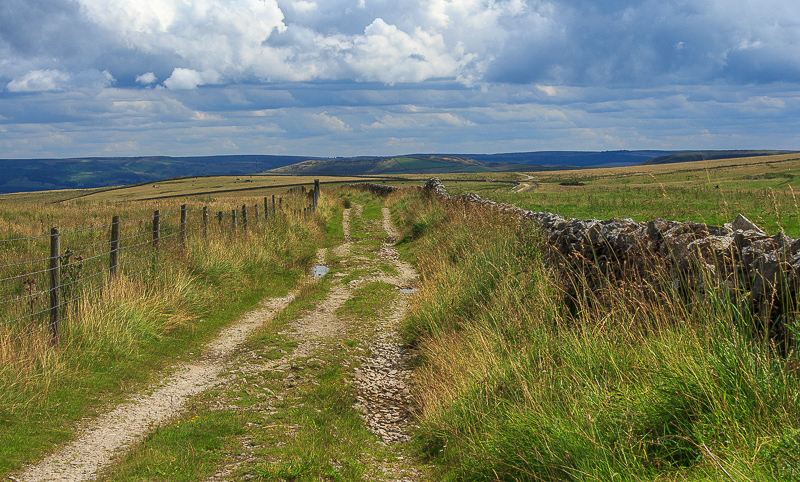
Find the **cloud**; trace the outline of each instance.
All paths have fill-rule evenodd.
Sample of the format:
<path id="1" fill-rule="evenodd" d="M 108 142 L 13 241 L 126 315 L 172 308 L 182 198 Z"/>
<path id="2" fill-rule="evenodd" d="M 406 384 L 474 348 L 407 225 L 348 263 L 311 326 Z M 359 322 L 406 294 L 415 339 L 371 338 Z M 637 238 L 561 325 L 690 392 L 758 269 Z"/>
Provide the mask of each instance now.
<path id="1" fill-rule="evenodd" d="M 330 115 L 326 112 L 322 112 L 317 114 L 311 114 L 311 117 L 319 127 L 325 130 L 336 132 L 345 132 L 352 131 L 352 128 L 338 117 Z"/>
<path id="2" fill-rule="evenodd" d="M 203 72 L 199 72 L 191 69 L 181 68 L 176 68 L 170 77 L 164 81 L 164 85 L 169 89 L 182 90 L 194 89 L 201 85 L 218 82 L 220 77 L 218 73 L 212 70 Z"/>
<path id="3" fill-rule="evenodd" d="M 22 76 L 9 82 L 6 87 L 9 92 L 38 92 L 59 91 L 71 88 L 102 88 L 112 84 L 116 81 L 108 71 L 101 72 L 94 70 L 79 72 L 74 75 L 57 70 L 49 69 L 47 70 L 33 70 Z"/>
<path id="4" fill-rule="evenodd" d="M 304 13 L 308 13 L 317 10 L 318 6 L 316 2 L 312 2 L 301 0 L 293 3 L 292 7 L 295 12 L 303 14 Z"/>
<path id="5" fill-rule="evenodd" d="M 152 84 L 156 82 L 157 78 L 153 72 L 148 72 L 143 74 L 135 76 L 135 82 L 146 85 Z"/>
<path id="6" fill-rule="evenodd" d="M 395 113 L 383 115 L 380 119 L 363 127 L 371 129 L 379 129 L 402 130 L 439 127 L 472 127 L 476 124 L 462 117 L 448 112 L 443 113 Z"/>
<path id="7" fill-rule="evenodd" d="M 56 70 L 35 70 L 28 73 L 21 78 L 15 79 L 8 83 L 6 87 L 10 92 L 27 92 L 50 91 L 61 90 L 70 78 L 69 74 Z"/>
<path id="8" fill-rule="evenodd" d="M 501 151 L 519 149 L 649 147 L 674 148 L 759 146 L 768 138 L 777 147 L 798 148 L 800 104 L 800 11 L 790 0 L 682 1 L 634 0 L 458 0 L 325 0 L 3 0 L 0 12 L 0 119 L 9 153 L 57 153 L 53 132 L 73 138 L 70 154 L 102 153 L 101 144 L 172 152 L 208 152 L 234 145 L 244 152 L 258 152 L 268 146 L 290 153 L 343 155 L 385 149 Z M 39 152 L 25 135 L 40 131 Z M 200 128 L 209 141 L 199 138 L 192 128 Z"/>

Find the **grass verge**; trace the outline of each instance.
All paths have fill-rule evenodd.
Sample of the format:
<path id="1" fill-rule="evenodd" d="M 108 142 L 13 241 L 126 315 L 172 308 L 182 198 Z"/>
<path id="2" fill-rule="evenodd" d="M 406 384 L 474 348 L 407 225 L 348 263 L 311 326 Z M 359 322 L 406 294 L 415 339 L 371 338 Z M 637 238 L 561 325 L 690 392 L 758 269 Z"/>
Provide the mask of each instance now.
<path id="1" fill-rule="evenodd" d="M 405 338 L 422 354 L 415 385 L 420 427 L 415 439 L 417 451 L 438 466 L 440 480 L 795 480 L 799 475 L 800 379 L 796 352 L 784 359 L 751 337 L 746 320 L 733 303 L 709 289 L 705 296 L 689 301 L 676 292 L 648 293 L 627 284 L 610 287 L 602 296 L 569 301 L 575 309 L 567 309 L 565 279 L 549 267 L 539 249 L 542 240 L 531 226 L 519 225 L 486 212 L 437 205 L 417 196 L 397 200 L 394 215 L 405 225 L 404 252 L 414 258 L 424 282 L 404 326 Z"/>
<path id="2" fill-rule="evenodd" d="M 226 325 L 266 296 L 283 296 L 303 277 L 321 239 L 320 218 L 277 217 L 270 222 L 250 226 L 247 233 L 232 238 L 226 233 L 210 233 L 208 244 L 192 243 L 187 251 L 167 248 L 159 256 L 162 262 L 140 276 L 122 276 L 104 290 L 81 297 L 71 304 L 58 346 L 49 347 L 45 336 L 24 338 L 3 346 L 0 370 L 0 474 L 7 474 L 39 459 L 54 447 L 71 437 L 79 420 L 98 414 L 109 405 L 121 401 L 127 394 L 152 382 L 155 375 L 180 360 L 191 358 Z"/>

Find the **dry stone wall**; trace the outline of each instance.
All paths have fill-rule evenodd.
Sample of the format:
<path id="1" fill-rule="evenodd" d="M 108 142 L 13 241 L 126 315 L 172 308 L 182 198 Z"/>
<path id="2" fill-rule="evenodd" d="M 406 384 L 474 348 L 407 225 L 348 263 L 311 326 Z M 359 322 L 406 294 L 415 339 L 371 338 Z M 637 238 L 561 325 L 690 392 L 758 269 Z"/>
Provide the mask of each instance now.
<path id="1" fill-rule="evenodd" d="M 371 183 L 357 183 L 355 184 L 349 184 L 348 187 L 362 190 L 370 192 L 376 195 L 380 195 L 384 196 L 401 189 L 395 186 L 379 184 Z"/>
<path id="2" fill-rule="evenodd" d="M 529 222 L 543 229 L 551 261 L 574 268 L 586 276 L 589 288 L 598 289 L 609 281 L 626 280 L 644 290 L 668 283 L 670 287 L 692 296 L 711 288 L 727 290 L 731 299 L 745 302 L 741 308 L 761 321 L 761 326 L 753 328 L 761 334 L 766 330 L 773 340 L 790 343 L 792 335 L 789 325 L 799 316 L 798 297 L 800 290 L 800 239 L 794 239 L 783 233 L 770 236 L 740 213 L 734 221 L 723 226 L 714 226 L 701 223 L 671 221 L 659 218 L 648 222 L 637 222 L 629 218 L 616 218 L 607 220 L 566 218 L 549 212 L 536 212 L 486 199 L 474 193 L 451 196 L 439 178 L 430 178 L 422 189 L 429 195 L 445 201 L 498 211 L 522 222 Z M 363 183 L 350 186 L 380 195 L 386 195 L 399 189 L 393 186 Z"/>
<path id="3" fill-rule="evenodd" d="M 720 227 L 694 222 L 680 222 L 658 219 L 648 222 L 637 222 L 628 218 L 601 220 L 568 219 L 553 213 L 529 211 L 509 204 L 497 203 L 475 194 L 449 196 L 445 186 L 434 177 L 425 184 L 424 191 L 448 201 L 468 204 L 502 212 L 520 220 L 533 222 L 544 230 L 551 255 L 577 268 L 587 276 L 590 285 L 600 286 L 601 281 L 625 279 L 630 282 L 654 285 L 666 281 L 690 294 L 706 288 L 709 281 L 717 288 L 727 289 L 732 299 L 745 300 L 747 310 L 763 321 L 773 339 L 788 342 L 791 336 L 786 325 L 797 316 L 800 279 L 800 241 L 781 233 L 770 236 L 741 214 L 732 222 Z"/>

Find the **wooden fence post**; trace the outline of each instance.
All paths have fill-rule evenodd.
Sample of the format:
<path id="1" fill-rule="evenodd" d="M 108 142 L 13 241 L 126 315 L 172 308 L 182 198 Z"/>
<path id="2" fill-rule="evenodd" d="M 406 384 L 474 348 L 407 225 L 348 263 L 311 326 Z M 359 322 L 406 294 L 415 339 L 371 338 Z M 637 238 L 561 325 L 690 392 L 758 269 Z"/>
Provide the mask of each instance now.
<path id="1" fill-rule="evenodd" d="M 253 214 L 254 223 L 256 223 L 257 225 L 259 218 L 259 205 L 256 203 L 254 206 L 254 216 Z"/>
<path id="2" fill-rule="evenodd" d="M 276 197 L 273 193 L 272 198 L 272 208 L 273 216 L 275 216 L 277 212 L 276 203 Z"/>
<path id="3" fill-rule="evenodd" d="M 119 216 L 112 216 L 111 236 L 110 245 L 111 245 L 110 252 L 109 264 L 110 276 L 112 280 L 117 277 L 118 263 L 119 239 Z"/>
<path id="4" fill-rule="evenodd" d="M 265 220 L 269 219 L 269 210 L 268 197 L 264 197 L 264 216 Z"/>
<path id="5" fill-rule="evenodd" d="M 247 206 L 243 205 L 241 209 L 242 213 L 242 226 L 245 231 L 247 228 L 247 220 L 248 222 L 247 215 Z"/>
<path id="6" fill-rule="evenodd" d="M 223 216 L 224 216 L 222 211 L 219 211 L 217 215 L 219 227 L 222 228 L 223 224 Z"/>
<path id="7" fill-rule="evenodd" d="M 153 247 L 157 249 L 159 248 L 160 234 L 160 210 L 154 210 L 153 227 Z"/>
<path id="8" fill-rule="evenodd" d="M 231 225 L 233 230 L 235 230 L 237 225 L 237 218 L 236 220 L 237 215 L 237 211 L 238 210 L 234 209 L 232 211 L 232 218 Z"/>
<path id="9" fill-rule="evenodd" d="M 315 212 L 317 207 L 320 193 L 320 184 L 319 179 L 315 179 L 314 184 L 315 184 L 313 202 L 313 206 L 312 211 Z"/>
<path id="10" fill-rule="evenodd" d="M 187 208 L 186 204 L 181 205 L 180 226 L 180 241 L 182 249 L 186 249 L 187 244 L 186 231 L 187 212 Z"/>
<path id="11" fill-rule="evenodd" d="M 207 206 L 204 206 L 202 211 L 202 215 L 203 221 L 202 229 L 204 240 L 207 241 L 208 237 L 208 231 L 207 233 L 208 223 L 208 219 L 209 211 Z"/>
<path id="12" fill-rule="evenodd" d="M 54 226 L 51 230 L 50 241 L 51 241 L 50 252 L 50 324 L 51 338 L 51 344 L 54 345 L 58 343 L 59 334 L 60 314 L 61 299 L 60 294 L 60 237 L 58 228 Z"/>

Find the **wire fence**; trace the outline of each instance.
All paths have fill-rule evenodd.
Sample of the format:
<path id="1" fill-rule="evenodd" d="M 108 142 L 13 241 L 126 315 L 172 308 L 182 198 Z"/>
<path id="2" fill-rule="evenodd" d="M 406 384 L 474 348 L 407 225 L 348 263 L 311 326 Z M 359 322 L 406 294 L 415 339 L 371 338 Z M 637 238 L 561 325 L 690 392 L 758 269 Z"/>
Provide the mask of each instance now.
<path id="1" fill-rule="evenodd" d="M 247 232 L 248 226 L 289 214 L 308 215 L 316 210 L 319 194 L 319 186 L 316 180 L 311 204 L 294 209 L 280 197 L 265 197 L 262 205 L 257 204 L 215 213 L 215 220 L 209 207 L 190 208 L 186 205 L 167 211 L 155 210 L 152 216 L 138 217 L 124 220 L 114 215 L 109 223 L 62 232 L 57 226 L 44 235 L 0 239 L 0 343 L 14 341 L 49 331 L 52 345 L 58 342 L 61 323 L 76 315 L 76 310 L 69 309 L 83 299 L 102 291 L 119 276 L 140 277 L 156 271 L 165 261 L 171 252 L 186 250 L 190 242 L 208 241 L 210 234 L 227 232 L 233 235 Z"/>

